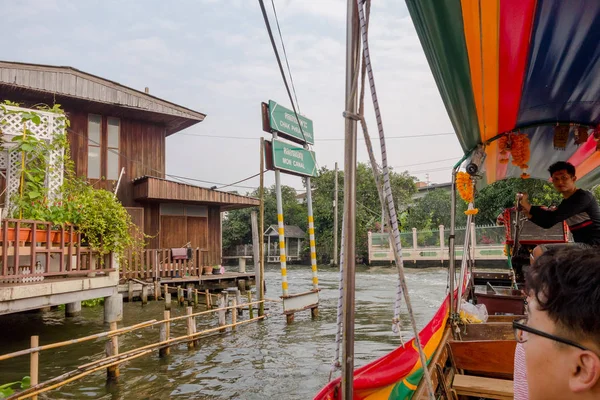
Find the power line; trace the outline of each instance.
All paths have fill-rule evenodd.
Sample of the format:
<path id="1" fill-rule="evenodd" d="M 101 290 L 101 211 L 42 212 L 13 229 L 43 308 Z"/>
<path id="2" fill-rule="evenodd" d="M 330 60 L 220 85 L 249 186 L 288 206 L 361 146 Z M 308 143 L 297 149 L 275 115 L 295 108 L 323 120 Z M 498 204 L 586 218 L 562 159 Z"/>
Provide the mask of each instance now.
<path id="1" fill-rule="evenodd" d="M 396 168 L 402 168 L 412 166 L 416 166 L 434 163 L 445 161 L 450 161 L 455 160 L 460 157 L 453 157 L 451 158 L 443 159 L 432 161 L 418 163 L 402 165 L 394 166 L 392 167 Z"/>
<path id="2" fill-rule="evenodd" d="M 261 137 L 246 137 L 238 136 L 216 135 L 210 135 L 187 133 L 179 133 L 176 135 L 181 135 L 198 137 L 213 138 L 225 139 L 244 140 L 259 140 Z M 443 136 L 454 135 L 454 133 L 432 133 L 434 134 L 412 135 L 394 136 L 386 137 L 386 140 L 391 139 L 406 139 L 415 138 L 434 137 Z M 345 138 L 315 138 L 315 141 L 343 141 Z M 362 138 L 357 138 L 357 140 L 364 140 L 364 138 L 360 137 Z"/>
<path id="3" fill-rule="evenodd" d="M 296 109 L 288 83 L 285 75 L 277 47 L 275 43 L 269 20 L 266 11 L 263 0 L 259 0 L 259 3 L 263 17 L 267 30 L 269 37 L 277 62 L 290 102 L 292 106 L 293 111 L 304 142 L 307 143 L 306 137 L 299 119 L 298 113 Z M 316 166 L 318 167 L 315 156 L 310 153 L 312 156 Z"/>
<path id="4" fill-rule="evenodd" d="M 203 180 L 195 178 L 188 177 L 169 174 L 160 170 L 158 170 L 149 166 L 142 161 L 133 159 L 122 153 L 114 149 L 108 148 L 107 150 L 112 153 L 117 155 L 131 162 L 136 163 L 149 170 L 159 175 L 163 175 L 177 180 L 182 183 L 189 184 L 183 181 L 184 180 L 192 181 L 216 185 L 222 185 L 221 188 L 232 186 L 249 189 L 255 189 L 255 187 L 236 185 L 236 183 L 240 183 L 255 177 L 259 175 L 260 173 L 254 175 L 243 179 L 233 183 L 227 184 L 226 183 Z M 69 132 L 73 133 L 90 142 L 101 147 L 101 143 L 91 139 L 76 131 L 71 129 L 68 129 Z"/>
<path id="5" fill-rule="evenodd" d="M 297 97 L 294 83 L 286 51 L 282 35 L 274 2 L 274 0 L 271 0 L 273 10 L 278 30 L 285 59 L 288 71 L 290 78 L 292 88 L 296 102 L 296 104 L 298 107 L 298 111 L 301 112 L 300 106 Z"/>

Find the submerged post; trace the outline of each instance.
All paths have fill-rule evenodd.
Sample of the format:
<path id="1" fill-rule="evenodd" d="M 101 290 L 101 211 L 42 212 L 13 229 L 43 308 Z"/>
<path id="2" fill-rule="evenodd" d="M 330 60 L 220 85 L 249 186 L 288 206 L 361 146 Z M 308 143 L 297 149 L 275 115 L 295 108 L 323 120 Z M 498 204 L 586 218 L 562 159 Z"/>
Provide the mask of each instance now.
<path id="1" fill-rule="evenodd" d="M 232 301 L 232 306 L 236 308 L 233 309 L 232 316 L 232 330 L 235 330 L 236 328 L 235 326 L 237 323 L 238 307 L 237 309 L 238 303 L 236 298 L 233 298 Z"/>
<path id="2" fill-rule="evenodd" d="M 142 285 L 141 299 L 142 305 L 144 305 L 148 303 L 148 286 L 146 285 Z"/>
<path id="3" fill-rule="evenodd" d="M 164 314 L 164 323 L 160 325 L 159 337 L 159 341 L 162 342 L 169 340 L 170 336 L 170 311 L 165 309 Z M 170 348 L 167 344 L 159 349 L 159 356 L 162 357 L 168 356 L 170 353 Z"/>
<path id="4" fill-rule="evenodd" d="M 193 308 L 189 305 L 186 309 L 186 315 L 188 315 L 187 322 L 187 335 L 190 336 L 194 334 L 195 332 L 195 317 L 192 317 L 193 312 Z M 194 342 L 195 341 L 191 340 L 188 343 L 188 349 L 190 349 L 194 348 Z"/>
<path id="5" fill-rule="evenodd" d="M 249 305 L 248 306 L 249 314 L 249 318 L 252 319 L 254 318 L 253 307 L 250 303 L 252 303 L 252 294 L 249 290 L 247 293 L 247 297 Z"/>
<path id="6" fill-rule="evenodd" d="M 349 400 L 353 399 L 354 344 L 355 265 L 356 179 L 357 122 L 355 117 L 357 110 L 357 100 L 355 83 L 358 79 L 357 64 L 359 53 L 357 4 L 355 0 L 347 0 L 346 65 L 346 87 L 344 116 L 345 120 L 344 180 L 344 214 L 343 227 L 344 253 L 343 328 L 342 381 L 342 399 Z"/>
<path id="7" fill-rule="evenodd" d="M 30 355 L 30 387 L 36 386 L 39 382 L 39 352 L 32 352 Z M 39 336 L 31 336 L 30 347 L 35 348 L 39 346 Z M 34 400 L 37 400 L 37 395 L 30 397 Z"/>
<path id="8" fill-rule="evenodd" d="M 118 336 L 115 335 L 111 337 L 107 343 L 106 350 L 106 356 L 108 357 L 115 356 L 119 354 L 118 343 Z M 116 365 L 107 367 L 107 380 L 110 381 L 117 380 L 120 374 L 118 365 Z M 110 331 L 114 331 L 118 329 L 117 322 L 110 322 Z"/>
<path id="9" fill-rule="evenodd" d="M 165 306 L 165 310 L 170 310 L 171 308 L 171 295 L 169 292 L 168 286 L 166 283 L 164 286 L 164 292 L 165 292 L 164 296 Z"/>
<path id="10" fill-rule="evenodd" d="M 205 298 L 207 310 L 210 309 L 211 309 L 211 300 L 210 293 L 208 289 L 206 289 L 205 292 Z"/>
<path id="11" fill-rule="evenodd" d="M 218 294 L 217 300 L 219 309 L 218 312 L 218 316 L 219 326 L 225 326 L 226 324 L 226 311 L 224 310 L 225 306 L 225 298 L 223 294 Z M 223 332 L 225 331 L 225 327 L 219 331 Z"/>

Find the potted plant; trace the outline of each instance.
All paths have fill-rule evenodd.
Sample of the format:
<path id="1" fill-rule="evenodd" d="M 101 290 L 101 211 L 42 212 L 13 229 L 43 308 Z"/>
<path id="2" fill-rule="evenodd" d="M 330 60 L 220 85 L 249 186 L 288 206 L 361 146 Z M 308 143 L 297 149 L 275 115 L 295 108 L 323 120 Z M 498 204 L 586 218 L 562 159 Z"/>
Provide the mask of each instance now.
<path id="1" fill-rule="evenodd" d="M 41 122 L 40 115 L 33 111 L 10 111 L 4 108 L 5 113 L 19 113 L 24 127 L 23 135 L 13 138 L 9 151 L 21 153 L 20 178 L 20 189 L 11 199 L 15 207 L 12 211 L 13 218 L 49 222 L 51 226 L 50 240 L 55 243 L 76 242 L 79 233 L 82 237 L 82 242 L 101 255 L 116 253 L 121 259 L 127 249 L 137 250 L 143 247 L 143 242 L 146 237 L 132 221 L 128 212 L 111 192 L 93 187 L 84 179 L 76 176 L 73 162 L 70 156 L 66 132 L 69 122 L 59 105 L 50 108 L 41 106 L 46 111 L 53 112 L 64 129 L 51 140 L 40 139 L 27 129 L 28 122 L 38 126 Z M 63 183 L 58 192 L 50 194 L 46 186 L 46 174 L 61 167 L 64 172 Z M 32 241 L 31 223 L 24 227 L 20 227 L 19 240 Z M 36 230 L 35 242 L 48 242 L 47 228 Z M 50 159 L 49 153 L 57 149 L 64 155 L 60 160 Z M 11 233 L 10 226 L 6 240 L 16 240 L 16 232 Z M 71 226 L 76 227 L 76 232 L 71 233 Z"/>
<path id="2" fill-rule="evenodd" d="M 203 266 L 203 274 L 205 275 L 209 275 L 213 273 L 213 267 L 211 266 Z"/>
<path id="3" fill-rule="evenodd" d="M 213 267 L 213 274 L 217 275 L 222 274 L 221 267 L 220 265 L 217 265 Z"/>

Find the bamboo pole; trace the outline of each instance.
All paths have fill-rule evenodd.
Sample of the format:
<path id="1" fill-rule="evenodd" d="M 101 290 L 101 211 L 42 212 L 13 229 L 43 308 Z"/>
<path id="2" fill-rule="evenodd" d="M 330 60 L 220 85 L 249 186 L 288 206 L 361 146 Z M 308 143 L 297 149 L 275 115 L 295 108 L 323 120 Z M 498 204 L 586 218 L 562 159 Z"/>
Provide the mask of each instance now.
<path id="1" fill-rule="evenodd" d="M 107 358 L 113 356 L 118 356 L 118 336 L 113 336 L 108 340 L 106 348 L 106 354 Z M 117 380 L 120 374 L 120 373 L 117 365 L 107 367 L 107 380 L 109 381 L 113 380 Z M 117 330 L 117 322 L 110 322 L 110 330 L 113 331 Z"/>
<path id="2" fill-rule="evenodd" d="M 186 290 L 186 294 L 188 305 L 190 305 L 193 301 L 193 288 L 191 287 L 187 287 Z"/>
<path id="3" fill-rule="evenodd" d="M 31 386 L 37 385 L 39 381 L 39 352 L 32 352 L 30 355 L 30 382 Z M 39 346 L 39 336 L 31 336 L 31 341 L 30 343 L 32 348 L 35 348 Z M 37 400 L 37 395 L 31 397 L 33 400 Z"/>
<path id="4" fill-rule="evenodd" d="M 194 290 L 194 305 L 197 306 L 199 305 L 199 294 L 198 290 Z"/>
<path id="5" fill-rule="evenodd" d="M 118 360 L 111 364 L 103 365 L 70 377 L 70 378 L 65 379 L 65 375 L 68 375 L 75 371 L 65 374 L 39 385 L 33 386 L 27 390 L 18 394 L 19 395 L 18 400 L 22 400 L 27 398 L 31 398 L 35 399 L 37 395 L 57 388 L 105 368 L 125 362 L 142 356 L 152 352 L 152 350 L 148 350 L 132 356 L 124 360 Z M 39 387 L 47 384 L 52 381 L 60 381 L 56 384 L 38 389 Z"/>
<path id="6" fill-rule="evenodd" d="M 102 362 L 109 362 L 118 357 L 125 356 L 132 354 L 137 354 L 138 351 L 153 350 L 162 347 L 171 346 L 176 343 L 180 342 L 184 342 L 187 340 L 192 340 L 206 334 L 215 333 L 223 329 L 232 328 L 234 324 L 229 324 L 209 329 L 189 335 L 180 336 L 175 338 L 169 339 L 135 349 L 120 354 L 120 355 L 95 361 L 78 367 L 78 369 L 86 369 Z M 236 326 L 242 325 L 257 321 L 266 318 L 266 315 L 255 317 L 256 318 L 237 322 Z M 125 358 L 123 362 L 127 360 Z"/>
<path id="7" fill-rule="evenodd" d="M 127 333 L 139 329 L 150 326 L 157 322 L 156 320 L 151 320 L 128 327 L 122 328 L 115 331 L 104 332 L 80 338 L 70 340 L 27 349 L 7 354 L 0 356 L 0 361 L 33 353 L 66 346 L 68 345 L 80 343 L 105 337 L 110 337 Z"/>
<path id="8" fill-rule="evenodd" d="M 170 311 L 165 309 L 164 314 L 164 323 L 160 326 L 159 338 L 160 342 L 165 342 L 169 340 L 170 332 Z M 170 355 L 170 349 L 168 346 L 159 350 L 159 356 L 163 357 Z"/>
<path id="9" fill-rule="evenodd" d="M 249 311 L 249 318 L 251 319 L 254 317 L 253 308 L 251 304 L 252 302 L 252 295 L 250 291 L 248 291 L 247 294 L 248 301 L 249 307 L 248 305 Z"/>
<path id="10" fill-rule="evenodd" d="M 237 322 L 237 300 L 238 299 L 234 298 L 232 300 L 232 306 L 236 308 L 232 313 L 232 326 L 233 324 L 232 330 L 235 330 L 235 326 Z"/>

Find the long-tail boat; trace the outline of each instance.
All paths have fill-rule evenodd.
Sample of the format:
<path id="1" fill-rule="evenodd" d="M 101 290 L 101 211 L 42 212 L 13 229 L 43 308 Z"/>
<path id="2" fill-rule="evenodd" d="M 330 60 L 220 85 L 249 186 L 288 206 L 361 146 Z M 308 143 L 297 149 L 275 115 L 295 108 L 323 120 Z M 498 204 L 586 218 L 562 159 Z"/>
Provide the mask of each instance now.
<path id="1" fill-rule="evenodd" d="M 479 188 L 512 177 L 548 180 L 547 166 L 557 161 L 568 161 L 576 167 L 579 188 L 590 188 L 600 181 L 600 0 L 405 0 L 436 83 L 464 154 L 452 171 L 452 233 L 454 228 L 457 174 L 464 167 Z M 431 379 L 435 399 L 480 398 L 513 399 L 513 358 L 516 344 L 511 322 L 520 317 L 511 303 L 501 301 L 504 296 L 523 302 L 521 270 L 509 277 L 509 286 L 518 293 L 491 293 L 492 300 L 499 300 L 486 322 L 476 323 L 460 318 L 461 303 L 471 295 L 473 301 L 486 302 L 485 296 L 472 296 L 473 275 L 469 269 L 468 255 L 462 257 L 460 278 L 455 282 L 454 257 L 449 260 L 450 290 L 432 319 L 418 334 L 426 358 L 428 375 Z M 315 399 L 431 399 L 432 395 L 423 377 L 425 373 L 414 338 L 386 355 L 355 370 L 349 357 L 343 358 L 341 365 L 350 373 L 330 382 L 316 395 Z M 359 17 L 359 7 L 364 7 L 363 1 L 348 0 L 346 105 L 346 179 L 351 181 L 356 161 L 356 99 Z M 567 240 L 565 226 L 553 227 L 553 232 L 537 232 L 514 210 L 506 215 L 508 244 L 512 253 L 509 259 L 519 269 L 528 265 L 531 247 L 543 240 L 562 242 Z M 352 355 L 353 335 L 352 259 L 347 257 L 346 275 L 344 355 Z M 346 182 L 345 189 L 349 205 L 344 214 L 351 221 L 343 227 L 352 227 L 352 182 Z M 345 239 L 352 253 L 353 230 Z M 452 234 L 449 241 L 452 256 L 454 243 Z"/>

